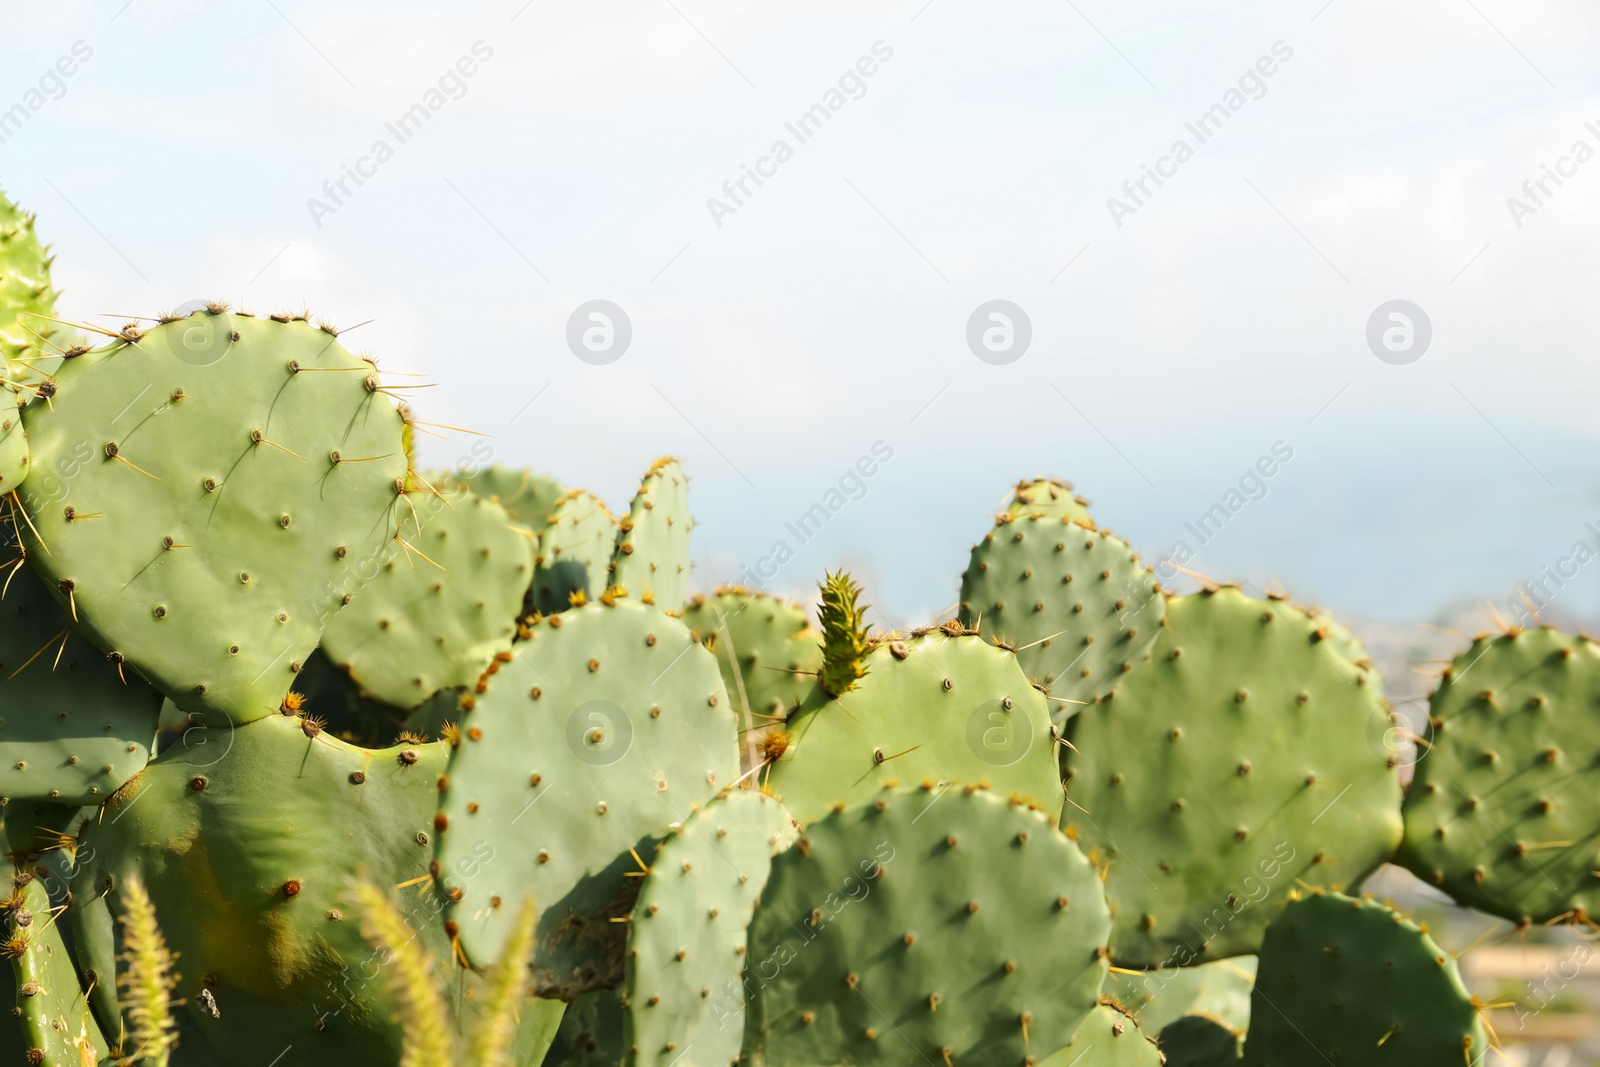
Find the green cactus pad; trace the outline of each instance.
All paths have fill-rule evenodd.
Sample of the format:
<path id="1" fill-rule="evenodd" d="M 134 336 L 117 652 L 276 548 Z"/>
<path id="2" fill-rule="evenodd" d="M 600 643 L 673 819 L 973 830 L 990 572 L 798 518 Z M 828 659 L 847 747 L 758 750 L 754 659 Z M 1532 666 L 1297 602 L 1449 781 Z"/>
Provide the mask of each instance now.
<path id="1" fill-rule="evenodd" d="M 0 496 L 16 491 L 23 483 L 31 467 L 31 456 L 27 436 L 23 426 L 20 408 L 14 405 L 14 394 L 4 388 L 0 388 Z"/>
<path id="2" fill-rule="evenodd" d="M 1039 813 L 979 789 L 883 789 L 873 799 L 818 820 L 789 851 L 777 857 L 748 935 L 746 1058 L 757 1067 L 828 1064 L 1021 1063 L 1063 1047 L 1093 1007 L 1106 971 L 1104 941 L 1110 923 L 1098 876 L 1082 854 Z"/>
<path id="3" fill-rule="evenodd" d="M 870 797 L 889 780 L 915 783 L 924 780 L 981 784 L 1003 794 L 1015 794 L 1057 816 L 1063 803 L 1054 735 L 1045 697 L 1025 679 L 1013 654 L 949 623 L 945 628 L 918 632 L 909 639 L 881 642 L 864 660 L 865 676 L 841 697 L 831 700 L 818 688 L 785 725 L 790 741 L 770 768 L 766 783 L 802 824 L 818 819 L 833 806 Z"/>
<path id="4" fill-rule="evenodd" d="M 611 568 L 611 583 L 665 610 L 678 612 L 684 605 L 690 569 L 690 540 L 693 521 L 688 511 L 687 480 L 678 461 L 669 457 L 657 461 L 646 475 L 633 500 L 628 517 L 622 521 Z"/>
<path id="5" fill-rule="evenodd" d="M 225 724 L 187 734 L 112 798 L 82 829 L 70 917 L 83 965 L 108 982 L 115 970 L 116 933 L 111 924 L 106 893 L 133 873 L 142 879 L 152 897 L 167 944 L 178 954 L 180 1046 L 175 1063 L 254 1063 L 247 1057 L 301 1042 L 340 1064 L 393 1065 L 399 1053 L 400 1031 L 374 950 L 362 937 L 348 891 L 357 876 L 401 889 L 402 908 L 436 961 L 450 960 L 450 949 L 429 875 L 437 785 L 447 754 L 440 744 L 367 751 L 342 743 L 303 719 L 276 715 L 237 727 Z"/>
<path id="6" fill-rule="evenodd" d="M 1242 1034 L 1220 1019 L 1206 1014 L 1186 1014 L 1164 1026 L 1159 1033 L 1158 1044 L 1165 1056 L 1166 1067 L 1227 1067 L 1240 1061 L 1242 1050 Z"/>
<path id="7" fill-rule="evenodd" d="M 43 882 L 26 869 L 13 870 L 0 920 L 6 939 L 4 949 L 14 981 L 15 1008 L 23 1036 L 28 1062 L 55 1065 L 95 1064 L 109 1052 L 108 1045 L 94 1019 Z M 6 1049 L 4 1056 L 9 1061 L 12 1053 Z"/>
<path id="8" fill-rule="evenodd" d="M 631 916 L 625 986 L 626 1026 L 624 1043 L 633 1050 L 629 1062 L 637 1067 L 668 1067 L 681 1055 L 700 1067 L 726 1067 L 737 1058 L 743 1041 L 745 992 L 741 979 L 746 960 L 746 931 L 769 874 L 772 856 L 787 848 L 796 837 L 792 822 L 777 801 L 756 792 L 736 788 L 694 814 L 658 849 Z"/>
<path id="9" fill-rule="evenodd" d="M 1516 921 L 1582 920 L 1600 913 L 1600 853 L 1597 848 L 1600 825 L 1600 648 L 1594 641 L 1547 629 L 1479 637 L 1451 666 L 1431 699 L 1432 747 L 1417 765 L 1404 808 L 1406 837 L 1398 861 L 1463 904 Z"/>
<path id="10" fill-rule="evenodd" d="M 129 326 L 117 342 L 64 363 L 51 404 L 32 404 L 23 412 L 39 469 L 71 463 L 86 440 L 92 449 L 78 464 L 64 503 L 36 510 L 29 554 L 98 645 L 126 657 L 181 707 L 241 723 L 275 713 L 326 622 L 392 541 L 407 467 L 400 443 L 401 417 L 381 388 L 371 363 L 349 355 L 330 334 L 303 321 L 272 321 L 222 313 L 219 308 L 141 332 Z"/>
<path id="11" fill-rule="evenodd" d="M 568 1006 L 547 1058 L 552 1067 L 624 1067 L 627 1056 L 624 1039 L 625 1015 L 617 990 L 598 990 L 581 996 Z"/>
<path id="12" fill-rule="evenodd" d="M 163 699 L 126 664 L 121 669 L 73 630 L 67 617 L 30 566 L 0 568 L 0 586 L 9 586 L 0 597 L 0 768 L 0 798 L 52 800 L 64 804 L 99 804 L 148 763 Z"/>
<path id="13" fill-rule="evenodd" d="M 1033 514 L 1067 520 L 1093 529 L 1095 524 L 1088 510 L 1089 502 L 1075 493 L 1071 483 L 1047 477 L 1036 479 L 1019 481 L 1014 488 L 1013 495 L 1007 506 L 1007 513 L 1014 516 Z"/>
<path id="14" fill-rule="evenodd" d="M 1460 977 L 1456 961 L 1416 924 L 1378 902 L 1325 892 L 1290 903 L 1268 929 L 1263 944 L 1243 1062 L 1250 1067 L 1292 1067 L 1321 1062 L 1414 1067 L 1460 1067 L 1485 1063 L 1487 1043 L 1481 1018 Z"/>
<path id="15" fill-rule="evenodd" d="M 503 507 L 513 521 L 536 532 L 545 529 L 548 518 L 567 491 L 556 479 L 526 470 L 493 466 L 472 471 L 460 470 L 429 476 L 434 486 L 445 487 L 458 484 L 464 486 L 479 497 L 491 500 Z"/>
<path id="16" fill-rule="evenodd" d="M 443 689 L 471 687 L 496 656 L 509 650 L 525 594 L 532 580 L 533 546 L 529 533 L 511 524 L 505 509 L 460 489 L 422 498 L 415 513 L 402 514 L 400 538 L 387 552 L 375 578 L 364 584 L 348 607 L 327 622 L 322 648 L 364 691 L 382 702 L 404 709 L 414 708 Z"/>
<path id="17" fill-rule="evenodd" d="M 1159 1048 L 1139 1027 L 1133 1018 L 1112 1004 L 1101 1004 L 1095 1008 L 1074 1033 L 1070 1045 L 1042 1060 L 1042 1067 L 1158 1067 L 1165 1062 Z"/>
<path id="18" fill-rule="evenodd" d="M 716 654 L 730 698 L 759 715 L 781 715 L 816 688 L 815 676 L 823 663 L 820 636 L 810 625 L 802 607 L 772 596 L 735 587 L 722 587 L 711 597 L 695 596 L 685 606 L 683 619 L 700 641 Z"/>
<path id="19" fill-rule="evenodd" d="M 585 490 L 575 489 L 563 496 L 538 532 L 539 540 L 533 587 L 533 605 L 541 613 L 554 614 L 567 610 L 575 602 L 596 599 L 609 585 L 608 567 L 614 547 L 616 524 L 603 503 Z"/>
<path id="20" fill-rule="evenodd" d="M 1284 602 L 1251 599 L 1232 587 L 1173 600 L 1151 663 L 1074 719 L 1067 756 L 1069 799 L 1062 821 L 1094 859 L 1109 865 L 1106 890 L 1117 919 L 1111 943 L 1117 964 L 1128 967 L 1180 966 L 1252 952 L 1296 879 L 1337 888 L 1356 883 L 1391 854 L 1400 840 L 1400 786 L 1379 745 L 1370 742 L 1388 728 L 1388 715 L 1361 671 L 1320 643 L 1304 612 Z"/>
<path id="21" fill-rule="evenodd" d="M 20 211 L 4 194 L 0 194 L 0 355 L 6 378 L 19 382 L 35 382 L 39 380 L 38 356 L 52 352 L 49 347 L 41 345 L 41 339 L 50 337 L 57 327 L 50 321 L 57 295 L 51 283 L 50 270 L 52 259 L 36 235 L 33 216 Z"/>
<path id="22" fill-rule="evenodd" d="M 1108 692 L 1133 668 L 1147 660 L 1165 617 L 1166 603 L 1156 579 L 1124 541 L 1070 518 L 1031 509 L 1002 515 L 999 524 L 975 546 L 961 584 L 961 619 L 969 625 L 980 623 L 984 631 L 1001 635 L 1017 648 L 1017 657 L 1028 677 L 1048 687 L 1053 696 L 1078 703 L 1058 703 L 1056 718 L 1063 721 L 1079 706 Z"/>
<path id="23" fill-rule="evenodd" d="M 538 622 L 505 664 L 496 664 L 460 723 L 464 737 L 453 754 L 439 811 L 441 880 L 453 897 L 462 897 L 449 912 L 468 960 L 479 966 L 497 957 L 514 915 L 493 903 L 533 895 L 541 910 L 533 973 L 540 994 L 567 1000 L 622 978 L 625 923 L 608 921 L 629 914 L 640 882 L 625 875 L 649 861 L 655 842 L 738 776 L 736 721 L 714 659 L 678 620 L 634 600 L 607 598 Z"/>
<path id="24" fill-rule="evenodd" d="M 1248 1027 L 1250 1004 L 1257 962 L 1253 955 L 1191 966 L 1154 969 L 1140 973 L 1113 972 L 1107 983 L 1107 991 L 1137 1016 L 1145 1030 L 1155 1034 L 1186 1014 L 1203 1014 L 1223 1020 L 1230 1027 L 1241 1032 Z"/>

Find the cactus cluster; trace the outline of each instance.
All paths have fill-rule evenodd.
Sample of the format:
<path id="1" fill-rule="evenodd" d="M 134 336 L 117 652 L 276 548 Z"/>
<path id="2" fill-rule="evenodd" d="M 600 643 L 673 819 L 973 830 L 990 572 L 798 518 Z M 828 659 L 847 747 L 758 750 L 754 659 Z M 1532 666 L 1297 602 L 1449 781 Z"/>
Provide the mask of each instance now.
<path id="1" fill-rule="evenodd" d="M 956 615 L 904 633 L 875 630 L 849 574 L 825 574 L 814 609 L 736 587 L 693 593 L 688 479 L 677 459 L 649 466 L 625 515 L 547 476 L 501 466 L 418 472 L 408 410 L 334 328 L 299 312 L 262 317 L 220 304 L 104 330 L 98 348 L 58 343 L 47 260 L 28 219 L 0 201 L 0 824 L 10 869 L 0 908 L 0 1064 L 261 1064 L 292 1048 L 295 1063 L 659 1067 L 899 1065 L 1481 1064 L 1493 1038 L 1453 961 L 1421 927 L 1358 891 L 1379 864 L 1400 863 L 1463 903 L 1520 923 L 1589 923 L 1595 909 L 1600 645 L 1543 629 L 1477 639 L 1430 702 L 1433 750 L 1407 791 L 1382 744 L 1392 718 L 1366 650 L 1328 613 L 1222 586 L 1174 597 L 1063 481 L 1023 481 L 972 550 Z"/>

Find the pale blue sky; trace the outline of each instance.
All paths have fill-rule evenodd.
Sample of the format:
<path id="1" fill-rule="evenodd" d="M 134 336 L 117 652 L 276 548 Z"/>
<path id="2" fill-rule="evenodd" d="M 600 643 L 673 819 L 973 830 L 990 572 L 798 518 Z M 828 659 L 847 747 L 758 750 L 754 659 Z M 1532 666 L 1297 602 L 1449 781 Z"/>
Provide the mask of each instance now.
<path id="1" fill-rule="evenodd" d="M 19 101 L 81 39 L 94 55 L 0 147 L 0 186 L 39 215 L 71 316 L 142 313 L 218 295 L 264 310 L 303 305 L 344 325 L 373 319 L 347 341 L 439 385 L 417 398 L 422 416 L 485 431 L 502 460 L 540 467 L 624 507 L 640 472 L 660 453 L 680 454 L 692 474 L 701 582 L 732 578 L 784 538 L 797 550 L 772 585 L 803 591 L 830 565 L 853 564 L 890 620 L 911 621 L 951 604 L 968 548 L 1015 477 L 1047 472 L 1076 480 L 1102 520 L 1153 557 L 1188 539 L 1199 571 L 1286 587 L 1350 612 L 1404 621 L 1469 596 L 1504 600 L 1599 521 L 1594 300 L 1600 252 L 1600 159 L 1580 167 L 1519 229 L 1505 202 L 1582 139 L 1600 149 L 1595 67 L 1600 15 L 1574 4 L 1471 2 L 1147 3 L 812 3 L 798 9 L 698 0 L 572 3 L 108 2 L 10 15 L 0 111 Z M 1280 41 L 1293 57 L 1119 229 L 1106 205 Z M 719 228 L 706 204 L 879 43 L 893 56 Z M 359 157 L 479 41 L 493 55 L 333 214 L 314 220 L 306 202 Z M 1379 362 L 1364 341 L 1368 315 L 1395 297 L 1418 302 L 1433 321 L 1433 347 L 1408 367 Z M 1034 327 L 1031 349 L 1009 366 L 983 364 L 965 346 L 966 320 L 980 302 L 1000 298 L 1022 306 Z M 612 299 L 633 321 L 633 345 L 617 363 L 592 367 L 567 351 L 566 321 L 578 303 Z M 879 439 L 894 450 L 867 489 L 802 546 L 784 529 Z M 1202 548 L 1184 530 L 1280 440 L 1295 456 Z M 1600 562 L 1580 570 L 1560 606 L 1587 614 L 1600 588 Z M 470 442 L 428 441 L 429 461 L 451 463 Z"/>

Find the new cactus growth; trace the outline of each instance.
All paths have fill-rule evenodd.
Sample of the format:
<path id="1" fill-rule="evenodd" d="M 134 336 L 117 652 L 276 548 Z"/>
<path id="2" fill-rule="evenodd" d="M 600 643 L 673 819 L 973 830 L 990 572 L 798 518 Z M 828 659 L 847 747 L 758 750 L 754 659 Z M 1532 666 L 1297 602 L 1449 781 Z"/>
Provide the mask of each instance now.
<path id="1" fill-rule="evenodd" d="M 347 354 L 332 334 L 305 321 L 260 320 L 217 308 L 144 330 L 130 325 L 107 346 L 69 359 L 59 368 L 50 404 L 31 404 L 23 413 L 37 465 L 74 469 L 64 502 L 38 508 L 21 527 L 30 557 L 75 623 L 103 649 L 132 662 L 182 709 L 241 724 L 275 713 L 332 614 L 395 535 L 408 467 L 400 443 L 401 418 L 370 363 Z"/>
<path id="2" fill-rule="evenodd" d="M 1286 1067 L 1319 1061 L 1418 1067 L 1454 1067 L 1483 1064 L 1488 1047 L 1479 1011 L 1462 983 L 1456 963 L 1420 926 L 1378 902 L 1332 893 L 1314 893 L 1288 905 L 1268 929 L 1263 944 L 1243 1062 L 1248 1067 Z"/>
<path id="3" fill-rule="evenodd" d="M 632 503 L 628 517 L 621 521 L 610 571 L 612 584 L 629 590 L 664 610 L 677 611 L 683 609 L 690 566 L 690 539 L 693 522 L 688 512 L 687 480 L 678 461 L 669 457 L 657 460 L 646 475 Z"/>
<path id="4" fill-rule="evenodd" d="M 1223 588 L 1173 600 L 1151 662 L 1072 720 L 1067 766 L 1071 801 L 1062 820 L 1093 857 L 1108 864 L 1107 893 L 1117 910 L 1112 950 L 1119 965 L 1134 967 L 1183 965 L 1253 952 L 1294 879 L 1341 888 L 1355 884 L 1392 853 L 1400 838 L 1400 787 L 1395 773 L 1367 738 L 1388 728 L 1388 714 L 1360 670 L 1324 646 L 1304 612 L 1283 601 L 1251 599 L 1236 589 Z"/>
<path id="5" fill-rule="evenodd" d="M 1075 845 L 1036 810 L 972 787 L 940 788 L 889 788 L 816 821 L 774 864 L 749 932 L 745 1059 L 757 1067 L 846 1063 L 877 1064 L 990 1062 L 1021 1063 L 1062 1048 L 1094 1006 L 1106 972 L 1105 945 L 1109 917 L 1097 874 Z"/>
<path id="6" fill-rule="evenodd" d="M 1595 702 L 1600 683 L 1600 647 L 1591 639 L 1543 629 L 1480 637 L 1454 661 L 1429 702 L 1433 731 L 1430 754 L 1418 764 L 1404 807 L 1406 835 L 1398 861 L 1462 903 L 1518 922 L 1569 921 L 1582 924 L 1600 910 L 1600 878 L 1595 872 L 1594 837 L 1600 830 L 1600 791 L 1595 787 L 1600 757 L 1600 709 Z"/>

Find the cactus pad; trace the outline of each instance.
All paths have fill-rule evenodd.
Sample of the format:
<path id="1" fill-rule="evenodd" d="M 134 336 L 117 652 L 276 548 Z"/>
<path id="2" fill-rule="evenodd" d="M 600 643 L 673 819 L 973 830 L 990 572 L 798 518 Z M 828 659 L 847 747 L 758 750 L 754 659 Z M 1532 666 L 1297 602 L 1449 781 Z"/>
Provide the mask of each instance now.
<path id="1" fill-rule="evenodd" d="M 303 321 L 271 321 L 226 314 L 219 308 L 142 332 L 129 326 L 115 343 L 64 362 L 51 405 L 32 404 L 23 412 L 38 467 L 71 462 L 84 440 L 93 450 L 69 483 L 65 505 L 38 508 L 29 555 L 99 646 L 125 656 L 182 708 L 245 722 L 276 712 L 305 657 L 315 648 L 325 620 L 359 584 L 357 574 L 391 542 L 407 467 L 400 443 L 401 417 L 381 388 L 371 363 L 349 355 L 330 334 Z"/>
<path id="2" fill-rule="evenodd" d="M 730 698 L 759 715 L 779 715 L 800 701 L 816 687 L 815 675 L 823 663 L 819 633 L 810 626 L 802 607 L 772 596 L 735 587 L 722 587 L 712 597 L 696 596 L 686 604 L 683 619 L 700 642 L 716 654 Z"/>
<path id="3" fill-rule="evenodd" d="M 1015 794 L 1057 816 L 1063 803 L 1054 735 L 1045 697 L 1025 679 L 1013 654 L 952 623 L 943 628 L 919 632 L 907 640 L 882 641 L 863 661 L 864 675 L 851 690 L 831 701 L 820 689 L 813 692 L 787 722 L 788 744 L 772 764 L 767 783 L 802 824 L 820 818 L 831 806 L 871 797 L 887 780 L 979 783 L 1004 794 Z"/>
<path id="4" fill-rule="evenodd" d="M 1460 977 L 1456 961 L 1419 926 L 1378 902 L 1323 892 L 1290 903 L 1268 929 L 1262 945 L 1250 1025 L 1245 1044 L 1244 1063 L 1253 1067 L 1286 1067 L 1322 1061 L 1370 1065 L 1394 1064 L 1409 1067 L 1459 1067 L 1484 1063 L 1488 1047 L 1481 1018 Z"/>
<path id="5" fill-rule="evenodd" d="M 1583 920 L 1600 913 L 1600 857 L 1595 840 L 1600 831 L 1600 703 L 1600 648 L 1594 641 L 1547 629 L 1478 638 L 1453 664 L 1431 699 L 1432 748 L 1417 765 L 1404 808 L 1406 836 L 1399 860 L 1420 877 L 1445 890 L 1460 903 L 1516 921 Z"/>
<path id="6" fill-rule="evenodd" d="M 27 1062 L 57 1065 L 96 1064 L 110 1049 L 93 1017 L 43 882 L 27 869 L 13 870 L 5 899 L 0 902 L 0 928 L 6 939 L 1 947 L 14 977 L 15 1012 L 21 1028 Z M 11 1054 L 8 1050 L 4 1058 L 10 1063 Z"/>
<path id="7" fill-rule="evenodd" d="M 788 847 L 795 837 L 793 825 L 777 801 L 756 792 L 736 788 L 694 814 L 658 849 L 631 916 L 625 995 L 626 1017 L 625 1044 L 633 1050 L 630 1062 L 638 1067 L 666 1067 L 684 1053 L 695 1066 L 726 1067 L 738 1056 L 743 1041 L 745 989 L 740 980 L 746 961 L 746 930 L 769 873 L 772 856 Z"/>
<path id="8" fill-rule="evenodd" d="M 574 489 L 563 496 L 540 529 L 533 588 L 533 604 L 538 611 L 548 614 L 562 612 L 574 604 L 597 598 L 609 585 L 608 567 L 614 547 L 616 524 L 602 502 L 586 490 Z"/>
<path id="9" fill-rule="evenodd" d="M 0 753 L 0 797 L 57 801 L 64 804 L 99 804 L 148 763 L 163 698 L 130 668 L 108 662 L 104 653 L 74 632 L 67 617 L 29 566 L 0 568 L 0 585 L 10 585 L 0 598 Z"/>
<path id="10" fill-rule="evenodd" d="M 1013 516 L 1032 513 L 1071 521 L 1093 529 L 1095 524 L 1088 511 L 1089 502 L 1075 492 L 1071 483 L 1048 477 L 1017 482 L 1006 511 Z"/>
<path id="11" fill-rule="evenodd" d="M 428 875 L 438 774 L 447 759 L 442 745 L 421 745 L 382 750 L 357 749 L 317 730 L 312 720 L 276 715 L 240 727 L 215 726 L 207 739 L 192 734 L 157 758 L 83 827 L 70 916 L 85 965 L 107 980 L 110 951 L 106 895 L 132 874 L 142 879 L 153 901 L 167 942 L 179 959 L 180 1063 L 234 1063 L 276 1041 L 311 1043 L 336 1063 L 393 1065 L 401 1040 L 383 978 L 360 931 L 348 889 L 358 874 L 382 885 L 423 882 L 404 891 L 404 908 L 422 943 L 439 961 L 451 952 Z"/>
<path id="12" fill-rule="evenodd" d="M 555 479 L 525 470 L 494 466 L 473 471 L 459 470 L 429 477 L 435 486 L 447 487 L 455 483 L 464 486 L 479 497 L 493 501 L 505 509 L 512 521 L 538 532 L 545 528 L 549 517 L 566 491 Z"/>
<path id="13" fill-rule="evenodd" d="M 961 586 L 961 620 L 1002 636 L 1017 647 L 1017 657 L 1028 677 L 1046 685 L 1055 697 L 1081 702 L 1101 696 L 1147 658 L 1165 617 L 1166 604 L 1155 578 L 1124 541 L 1074 519 L 1040 510 L 1001 514 L 999 524 L 974 547 Z M 1077 704 L 1058 704 L 1057 720 L 1066 719 Z"/>
<path id="14" fill-rule="evenodd" d="M 581 996 L 568 1005 L 547 1057 L 549 1064 L 561 1067 L 624 1067 L 626 1060 L 624 1036 L 625 1015 L 618 993 L 613 990 L 598 990 Z"/>
<path id="15" fill-rule="evenodd" d="M 402 513 L 400 541 L 393 544 L 373 579 L 363 585 L 348 607 L 327 622 L 322 647 L 371 697 L 404 710 L 417 706 L 442 689 L 470 687 L 497 655 L 509 650 L 525 594 L 532 580 L 533 546 L 528 533 L 512 525 L 506 511 L 497 504 L 458 489 L 422 499 L 415 513 Z"/>
<path id="16" fill-rule="evenodd" d="M 774 863 L 750 929 L 746 983 L 748 993 L 745 1056 L 756 1067 L 848 1063 L 860 1065 L 955 1062 L 1021 1063 L 1063 1047 L 1093 1007 L 1106 971 L 1104 940 L 1110 924 L 1098 876 L 1079 850 L 1037 812 L 979 789 L 882 789 L 869 801 L 824 817 Z"/>
<path id="17" fill-rule="evenodd" d="M 690 539 L 693 522 L 688 510 L 687 479 L 676 459 L 666 458 L 657 461 L 646 475 L 630 507 L 630 514 L 620 524 L 609 584 L 620 586 L 665 610 L 677 611 L 683 609 L 690 568 Z"/>
<path id="18" fill-rule="evenodd" d="M 31 467 L 31 457 L 27 437 L 23 426 L 20 408 L 14 404 L 15 394 L 0 386 L 0 495 L 8 494 L 18 489 L 23 483 Z"/>
<path id="19" fill-rule="evenodd" d="M 0 194 L 0 357 L 5 379 L 30 382 L 39 380 L 37 358 L 48 350 L 39 343 L 54 332 L 55 324 L 50 321 L 57 295 L 51 283 L 50 270 L 52 259 L 36 235 L 33 216 L 19 210 L 4 194 Z"/>
<path id="20" fill-rule="evenodd" d="M 1166 1058 L 1166 1067 L 1227 1067 L 1240 1061 L 1242 1049 L 1242 1034 L 1220 1019 L 1206 1014 L 1186 1014 L 1171 1022 L 1160 1030 L 1158 1042 Z"/>
<path id="21" fill-rule="evenodd" d="M 656 841 L 738 776 L 736 721 L 715 662 L 681 622 L 637 601 L 611 598 L 544 619 L 480 685 L 483 691 L 459 722 L 464 736 L 453 754 L 439 811 L 441 882 L 457 902 L 449 911 L 467 958 L 478 966 L 496 958 L 513 916 L 495 903 L 533 895 L 541 910 L 533 971 L 540 994 L 568 999 L 621 978 L 624 924 L 608 922 L 631 911 L 639 880 L 624 876 L 648 862 Z"/>
<path id="22" fill-rule="evenodd" d="M 1165 1062 L 1158 1047 L 1138 1026 L 1136 1020 L 1112 1003 L 1102 1003 L 1094 1009 L 1074 1033 L 1070 1045 L 1042 1061 L 1042 1067 L 1158 1067 Z"/>
<path id="23" fill-rule="evenodd" d="M 1137 1016 L 1145 1030 L 1156 1034 L 1183 1015 L 1202 1014 L 1222 1020 L 1231 1028 L 1242 1032 L 1248 1026 L 1251 996 L 1257 963 L 1255 956 L 1246 956 L 1186 967 L 1170 967 L 1137 973 L 1113 972 L 1107 983 L 1107 991 Z"/>
<path id="24" fill-rule="evenodd" d="M 1368 741 L 1372 729 L 1387 730 L 1388 714 L 1358 669 L 1320 644 L 1304 612 L 1283 601 L 1255 600 L 1230 587 L 1173 600 L 1151 663 L 1073 720 L 1068 759 L 1070 805 L 1062 821 L 1092 856 L 1109 864 L 1107 892 L 1117 918 L 1112 943 L 1115 961 L 1130 968 L 1182 965 L 1252 952 L 1295 879 L 1336 887 L 1354 884 L 1390 855 L 1400 839 L 1400 787 L 1393 771 Z"/>

